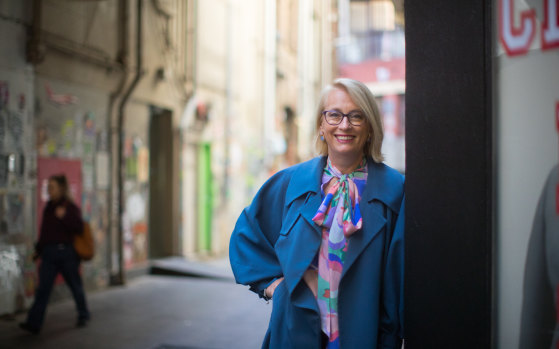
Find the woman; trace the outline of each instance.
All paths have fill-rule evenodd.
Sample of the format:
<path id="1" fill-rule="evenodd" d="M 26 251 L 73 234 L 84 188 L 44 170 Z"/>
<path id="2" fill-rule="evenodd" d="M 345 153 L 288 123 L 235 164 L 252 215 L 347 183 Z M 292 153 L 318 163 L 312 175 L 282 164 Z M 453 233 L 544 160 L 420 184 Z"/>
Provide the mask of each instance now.
<path id="1" fill-rule="evenodd" d="M 36 291 L 34 302 L 28 314 L 26 322 L 20 324 L 21 328 L 35 334 L 39 332 L 43 323 L 47 303 L 57 274 L 61 273 L 65 281 L 70 288 L 75 301 L 78 313 L 77 327 L 84 327 L 90 316 L 87 306 L 81 278 L 79 272 L 80 259 L 73 247 L 73 239 L 75 234 L 81 234 L 83 230 L 83 223 L 80 210 L 72 201 L 69 195 L 68 181 L 64 175 L 56 175 L 49 178 L 47 191 L 50 199 L 44 209 L 39 239 L 36 248 L 34 259 L 40 257 L 41 261 L 39 269 L 39 285 Z"/>
<path id="2" fill-rule="evenodd" d="M 382 163 L 381 149 L 383 134 L 381 118 L 373 96 L 363 83 L 348 79 L 339 79 L 323 90 L 316 115 L 317 145 L 322 156 L 284 170 L 271 177 L 259 191 L 250 206 L 243 211 L 232 234 L 230 245 L 230 260 L 237 282 L 248 286 L 262 298 L 274 300 L 269 327 L 263 343 L 263 348 L 400 348 L 403 335 L 402 317 L 403 309 L 403 263 L 404 179 L 402 175 Z"/>

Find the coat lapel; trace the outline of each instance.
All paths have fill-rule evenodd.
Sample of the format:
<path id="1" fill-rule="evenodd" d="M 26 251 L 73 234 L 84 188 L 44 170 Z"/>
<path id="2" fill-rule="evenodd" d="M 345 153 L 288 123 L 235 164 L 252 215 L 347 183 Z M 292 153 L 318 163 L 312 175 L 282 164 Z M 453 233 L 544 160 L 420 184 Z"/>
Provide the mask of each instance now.
<path id="1" fill-rule="evenodd" d="M 326 157 L 320 157 L 302 164 L 293 175 L 292 179 L 287 189 L 285 205 L 290 205 L 296 200 L 300 201 L 305 200 L 299 209 L 299 213 L 305 218 L 312 228 L 314 232 L 321 236 L 321 229 L 312 220 L 318 209 L 322 201 L 321 194 L 321 181 L 323 170 L 326 164 Z"/>
<path id="2" fill-rule="evenodd" d="M 302 216 L 308 224 L 301 225 L 308 227 L 308 235 L 305 240 L 308 248 L 298 248 L 298 255 L 292 257 L 298 260 L 293 264 L 298 266 L 297 270 L 290 271 L 291 275 L 302 275 L 315 256 L 320 245 L 322 233 L 321 228 L 312 221 L 322 201 L 320 185 L 323 171 L 326 164 L 326 157 L 320 157 L 304 163 L 294 172 L 286 193 L 285 207 L 292 205 L 288 210 L 298 210 L 297 214 Z M 382 231 L 386 223 L 384 211 L 384 205 L 390 206 L 390 187 L 387 180 L 387 173 L 384 165 L 375 163 L 370 157 L 368 163 L 368 179 L 361 199 L 364 204 L 360 205 L 363 218 L 363 228 L 355 233 L 350 239 L 342 274 L 342 279 L 348 271 L 373 239 Z M 290 295 L 294 292 L 297 285 L 300 281 L 300 277 L 289 277 L 285 276 Z M 311 308 L 315 307 L 312 303 L 306 304 L 300 303 L 299 306 Z"/>
<path id="3" fill-rule="evenodd" d="M 289 267 L 284 270 L 285 282 L 290 294 L 294 296 L 293 303 L 300 307 L 316 309 L 316 301 L 312 302 L 305 297 L 295 297 L 298 293 L 296 289 L 301 280 L 303 274 L 311 263 L 319 249 L 321 241 L 321 229 L 312 220 L 321 203 L 321 195 L 320 190 L 321 178 L 326 158 L 316 158 L 308 162 L 301 164 L 293 174 L 287 189 L 285 204 L 289 216 L 294 215 L 287 221 L 293 221 L 293 223 L 299 231 L 288 233 L 296 235 L 290 237 L 291 243 L 297 246 L 291 246 L 296 253 L 286 256 Z"/>
<path id="4" fill-rule="evenodd" d="M 369 244 L 382 230 L 386 223 L 383 210 L 383 205 L 374 202 L 375 198 L 385 202 L 386 186 L 383 180 L 384 175 L 383 166 L 375 163 L 372 159 L 368 158 L 368 171 L 367 182 L 361 200 L 364 204 L 360 205 L 361 212 L 363 219 L 363 225 L 362 229 L 354 233 L 349 240 L 348 249 L 345 260 L 341 278 L 343 279 L 345 275 L 363 251 Z"/>
<path id="5" fill-rule="evenodd" d="M 363 218 L 364 216 L 362 229 L 354 233 L 349 240 L 348 249 L 345 260 L 341 278 L 343 279 L 345 275 L 363 251 L 369 244 L 382 230 L 386 223 L 386 220 L 382 213 L 382 206 L 369 201 L 369 204 L 361 207 Z"/>

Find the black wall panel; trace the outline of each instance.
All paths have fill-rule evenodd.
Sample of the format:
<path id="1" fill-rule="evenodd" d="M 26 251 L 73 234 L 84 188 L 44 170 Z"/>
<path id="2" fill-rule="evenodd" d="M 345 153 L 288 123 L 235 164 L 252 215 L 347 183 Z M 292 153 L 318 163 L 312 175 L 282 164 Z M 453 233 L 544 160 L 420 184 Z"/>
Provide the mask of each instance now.
<path id="1" fill-rule="evenodd" d="M 469 1 L 411 0 L 405 2 L 406 40 L 406 274 L 405 315 L 407 348 L 489 348 L 492 344 L 492 288 L 493 206 L 493 147 L 491 98 L 491 1 L 473 0 Z"/>

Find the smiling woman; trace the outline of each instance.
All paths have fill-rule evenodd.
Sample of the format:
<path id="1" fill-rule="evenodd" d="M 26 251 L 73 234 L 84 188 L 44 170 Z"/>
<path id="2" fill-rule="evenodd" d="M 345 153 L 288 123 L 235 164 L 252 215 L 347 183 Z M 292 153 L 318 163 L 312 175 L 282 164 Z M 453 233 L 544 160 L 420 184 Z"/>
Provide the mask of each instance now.
<path id="1" fill-rule="evenodd" d="M 347 161 L 350 170 L 352 164 L 357 164 L 358 158 L 364 155 L 372 157 L 377 163 L 384 160 L 381 150 L 384 133 L 380 113 L 374 97 L 368 88 L 360 82 L 350 79 L 337 79 L 333 84 L 328 86 L 323 90 L 316 113 L 316 124 L 317 132 L 321 136 L 317 141 L 317 147 L 321 155 L 329 155 L 336 165 L 343 166 Z M 364 121 L 358 124 L 354 120 L 358 114 Z M 341 113 L 332 119 L 332 111 Z M 344 118 L 344 113 L 351 114 Z"/>
<path id="2" fill-rule="evenodd" d="M 324 89 L 317 111 L 317 144 L 322 156 L 279 172 L 265 183 L 252 202 L 239 217 L 230 241 L 230 260 L 237 282 L 247 285 L 262 298 L 274 301 L 269 327 L 262 348 L 399 348 L 403 335 L 402 313 L 403 309 L 404 177 L 395 170 L 382 163 L 381 149 L 383 133 L 380 115 L 373 96 L 366 86 L 356 80 L 340 79 Z"/>

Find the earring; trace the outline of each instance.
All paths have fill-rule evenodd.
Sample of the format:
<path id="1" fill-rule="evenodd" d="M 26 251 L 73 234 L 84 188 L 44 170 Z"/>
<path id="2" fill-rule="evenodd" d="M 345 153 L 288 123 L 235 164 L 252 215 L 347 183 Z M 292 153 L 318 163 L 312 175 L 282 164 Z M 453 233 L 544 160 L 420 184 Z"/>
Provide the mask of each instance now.
<path id="1" fill-rule="evenodd" d="M 324 137 L 321 133 L 320 136 L 321 141 L 324 141 Z"/>

